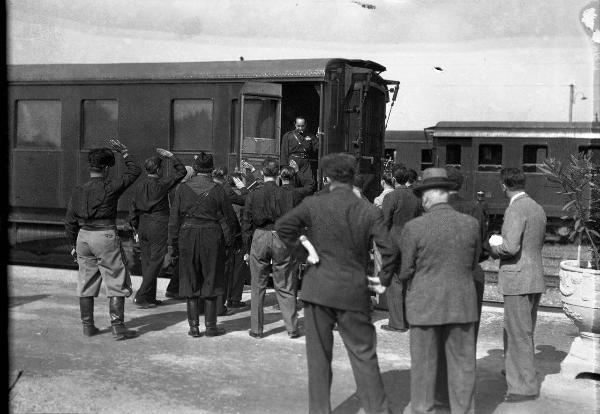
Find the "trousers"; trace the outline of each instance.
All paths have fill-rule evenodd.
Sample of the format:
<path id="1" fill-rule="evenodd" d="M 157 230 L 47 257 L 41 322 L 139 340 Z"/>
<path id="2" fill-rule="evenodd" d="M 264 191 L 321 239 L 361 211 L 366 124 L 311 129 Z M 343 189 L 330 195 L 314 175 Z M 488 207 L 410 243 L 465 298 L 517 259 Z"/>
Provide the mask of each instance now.
<path id="1" fill-rule="evenodd" d="M 357 388 L 357 394 L 366 413 L 389 413 L 388 402 L 381 377 L 376 350 L 376 334 L 369 312 L 351 311 L 332 308 L 304 301 L 305 305 L 304 313 L 308 370 L 309 406 L 309 413 L 314 414 L 331 413 L 330 396 L 332 377 L 333 327 L 337 323 L 338 329 L 349 356 Z"/>
<path id="2" fill-rule="evenodd" d="M 102 281 L 104 281 L 107 296 L 129 297 L 132 293 L 130 273 L 127 268 L 121 243 L 116 230 L 87 230 L 81 229 L 78 234 L 76 245 L 77 259 L 79 269 L 78 274 L 77 295 L 81 297 L 98 297 Z"/>
<path id="3" fill-rule="evenodd" d="M 264 318 L 264 300 L 269 274 L 269 268 L 272 268 L 273 283 L 283 319 L 288 333 L 296 332 L 298 325 L 296 303 L 296 276 L 292 269 L 290 253 L 275 231 L 269 230 L 256 229 L 253 235 L 249 261 L 251 273 L 251 332 L 263 334 Z"/>
<path id="4" fill-rule="evenodd" d="M 142 273 L 142 282 L 140 287 L 136 294 L 136 299 L 152 302 L 156 300 L 156 295 L 157 279 L 163 268 L 163 259 L 167 252 L 168 216 L 155 216 L 144 214 L 140 216 L 140 223 L 138 231 L 140 241 Z"/>

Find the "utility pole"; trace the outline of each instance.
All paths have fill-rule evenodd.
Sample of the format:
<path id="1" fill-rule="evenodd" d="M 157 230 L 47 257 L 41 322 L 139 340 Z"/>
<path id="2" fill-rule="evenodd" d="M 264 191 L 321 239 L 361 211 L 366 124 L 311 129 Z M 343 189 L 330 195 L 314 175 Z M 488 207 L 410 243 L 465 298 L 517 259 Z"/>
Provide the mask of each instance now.
<path id="1" fill-rule="evenodd" d="M 569 115 L 568 122 L 571 123 L 572 123 L 573 116 L 574 96 L 574 86 L 575 85 L 571 84 L 569 86 Z"/>

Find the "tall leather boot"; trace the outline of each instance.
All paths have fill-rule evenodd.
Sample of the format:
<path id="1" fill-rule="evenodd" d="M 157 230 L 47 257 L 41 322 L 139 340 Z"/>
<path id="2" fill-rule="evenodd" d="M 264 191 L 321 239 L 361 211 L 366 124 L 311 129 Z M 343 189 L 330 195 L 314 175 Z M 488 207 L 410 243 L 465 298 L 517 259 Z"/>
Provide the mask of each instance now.
<path id="1" fill-rule="evenodd" d="M 94 296 L 90 297 L 80 297 L 80 308 L 81 318 L 83 326 L 83 334 L 86 336 L 93 336 L 99 333 L 99 329 L 94 325 L 94 320 L 93 316 L 94 308 Z"/>
<path id="2" fill-rule="evenodd" d="M 217 297 L 210 298 L 204 298 L 205 310 L 205 323 L 206 329 L 205 336 L 211 337 L 217 336 L 225 334 L 225 330 L 217 327 Z"/>
<path id="3" fill-rule="evenodd" d="M 124 311 L 125 297 L 109 297 L 109 307 L 111 322 L 111 327 L 114 340 L 121 340 L 131 338 L 137 336 L 137 332 L 127 329 L 124 324 Z"/>
<path id="4" fill-rule="evenodd" d="M 187 316 L 190 329 L 189 328 L 188 335 L 194 337 L 200 337 L 201 335 L 199 329 L 199 302 L 198 297 L 187 297 Z"/>

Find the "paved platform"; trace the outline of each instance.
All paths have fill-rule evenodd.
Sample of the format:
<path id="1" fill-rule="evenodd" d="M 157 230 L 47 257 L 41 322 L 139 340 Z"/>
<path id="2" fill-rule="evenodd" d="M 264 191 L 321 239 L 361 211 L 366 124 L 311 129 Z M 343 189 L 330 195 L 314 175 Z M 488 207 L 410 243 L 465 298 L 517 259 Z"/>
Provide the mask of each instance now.
<path id="1" fill-rule="evenodd" d="M 249 308 L 244 308 L 227 317 L 219 318 L 219 324 L 227 330 L 227 335 L 214 338 L 192 338 L 186 335 L 188 329 L 184 302 L 166 300 L 163 306 L 152 309 L 139 309 L 128 299 L 126 303 L 126 324 L 140 333 L 139 338 L 115 342 L 109 332 L 108 301 L 103 295 L 96 300 L 96 325 L 103 330 L 99 336 L 87 338 L 82 335 L 77 298 L 74 294 L 76 271 L 13 266 L 9 270 L 9 292 L 10 394 L 11 413 L 303 413 L 307 412 L 307 374 L 304 338 L 288 339 L 279 312 L 268 306 L 275 304 L 274 292 L 269 291 L 267 298 L 265 338 L 257 340 L 248 336 Z M 560 375 L 560 362 L 565 358 L 577 329 L 561 312 L 540 312 L 536 333 L 536 364 L 542 384 L 540 399 L 532 402 L 509 404 L 501 402 L 506 386 L 500 371 L 503 367 L 502 344 L 502 309 L 485 305 L 478 344 L 476 413 L 579 414 L 596 413 L 600 403 L 600 386 L 597 380 L 568 378 Z M 386 390 L 394 413 L 401 413 L 410 400 L 410 377 L 409 334 L 391 333 L 378 328 L 387 321 L 387 312 L 375 311 L 374 319 L 378 334 L 378 354 Z M 361 412 L 355 394 L 355 385 L 348 357 L 336 332 L 333 365 L 332 406 L 336 414 Z M 167 280 L 159 279 L 159 299 L 163 299 Z M 140 285 L 141 278 L 133 277 L 134 289 Z M 245 290 L 243 300 L 249 300 L 249 290 Z"/>

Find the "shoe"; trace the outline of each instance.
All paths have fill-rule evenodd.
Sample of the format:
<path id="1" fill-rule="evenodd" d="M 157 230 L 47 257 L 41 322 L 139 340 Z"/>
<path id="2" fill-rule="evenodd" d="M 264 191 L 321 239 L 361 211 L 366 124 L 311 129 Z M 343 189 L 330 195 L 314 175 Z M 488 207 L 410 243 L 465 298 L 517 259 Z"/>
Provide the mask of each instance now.
<path id="1" fill-rule="evenodd" d="M 288 333 L 289 338 L 292 339 L 299 338 L 301 336 L 299 331 L 296 331 Z"/>
<path id="2" fill-rule="evenodd" d="M 190 328 L 188 332 L 188 335 L 195 338 L 197 337 L 201 337 L 202 336 L 199 330 L 199 327 L 197 326 L 190 326 Z"/>
<path id="3" fill-rule="evenodd" d="M 114 340 L 122 340 L 136 337 L 139 334 L 135 331 L 127 329 L 124 324 L 124 311 L 125 297 L 109 297 L 109 311 L 111 322 L 111 328 Z"/>
<path id="4" fill-rule="evenodd" d="M 392 326 L 386 324 L 381 326 L 381 329 L 394 332 L 403 333 L 408 331 L 408 329 L 404 328 L 401 329 L 392 327 Z"/>
<path id="5" fill-rule="evenodd" d="M 138 308 L 143 309 L 153 308 L 157 306 L 156 304 L 144 300 L 138 299 L 134 299 L 134 303 Z"/>
<path id="6" fill-rule="evenodd" d="M 83 326 L 83 332 L 84 336 L 90 337 L 96 335 L 101 331 L 94 325 L 94 319 L 93 315 L 94 311 L 94 297 L 80 297 L 80 306 L 81 318 Z"/>
<path id="7" fill-rule="evenodd" d="M 227 306 L 223 306 L 223 309 L 216 315 L 219 316 L 228 316 L 232 314 L 231 310 L 228 309 Z"/>
<path id="8" fill-rule="evenodd" d="M 260 339 L 263 338 L 263 334 L 259 333 L 254 333 L 256 332 L 249 331 L 249 336 L 250 336 L 256 339 Z"/>
<path id="9" fill-rule="evenodd" d="M 177 299 L 181 299 L 181 297 L 177 294 L 179 293 L 167 291 L 165 293 L 165 297 L 168 298 Z"/>
<path id="10" fill-rule="evenodd" d="M 157 300 L 155 299 L 148 302 L 155 305 L 155 306 L 159 306 L 163 304 L 164 303 L 160 300 Z"/>
<path id="11" fill-rule="evenodd" d="M 538 398 L 540 394 L 530 395 L 512 394 L 508 393 L 510 394 L 506 394 L 504 398 L 504 402 L 511 403 L 515 403 L 534 400 Z"/>
<path id="12" fill-rule="evenodd" d="M 210 327 L 206 327 L 205 336 L 208 337 L 213 337 L 223 335 L 226 333 L 225 329 L 214 326 L 208 326 Z"/>
<path id="13" fill-rule="evenodd" d="M 240 301 L 228 301 L 227 303 L 227 307 L 232 308 L 241 308 L 246 307 L 246 304 L 244 302 Z"/>

